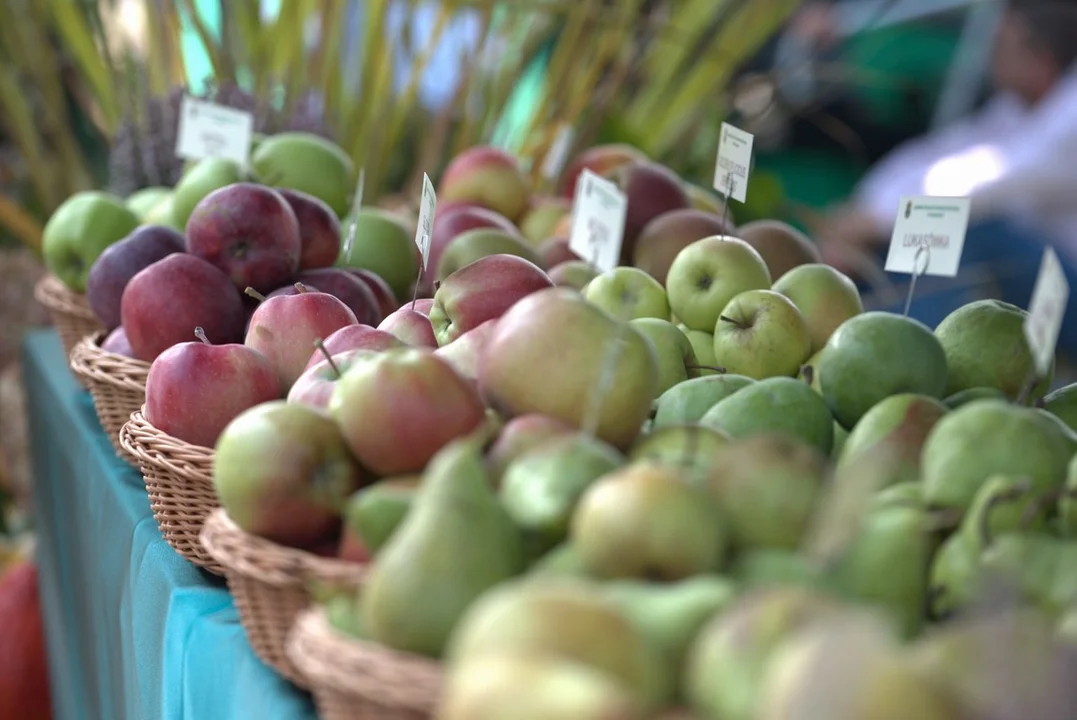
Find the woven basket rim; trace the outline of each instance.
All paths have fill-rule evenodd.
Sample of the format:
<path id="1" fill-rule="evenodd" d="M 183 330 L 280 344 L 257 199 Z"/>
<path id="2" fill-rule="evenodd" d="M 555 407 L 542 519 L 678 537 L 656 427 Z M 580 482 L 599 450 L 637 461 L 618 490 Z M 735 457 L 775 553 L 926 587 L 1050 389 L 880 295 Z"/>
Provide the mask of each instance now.
<path id="1" fill-rule="evenodd" d="M 201 540 L 208 553 L 229 573 L 233 573 L 277 587 L 302 586 L 311 581 L 318 581 L 345 586 L 358 587 L 366 576 L 366 566 L 358 563 L 320 556 L 299 549 L 287 547 L 246 532 L 239 528 L 222 507 L 218 508 L 207 517 L 201 533 Z"/>
<path id="2" fill-rule="evenodd" d="M 50 310 L 66 313 L 70 315 L 99 325 L 100 323 L 87 304 L 84 294 L 76 293 L 68 288 L 58 277 L 51 273 L 46 273 L 35 285 L 34 291 L 35 299 Z"/>
<path id="3" fill-rule="evenodd" d="M 69 362 L 73 372 L 84 379 L 137 392 L 144 392 L 146 380 L 150 367 L 150 363 L 101 349 L 101 344 L 107 335 L 107 331 L 99 331 L 83 338 L 73 349 Z"/>

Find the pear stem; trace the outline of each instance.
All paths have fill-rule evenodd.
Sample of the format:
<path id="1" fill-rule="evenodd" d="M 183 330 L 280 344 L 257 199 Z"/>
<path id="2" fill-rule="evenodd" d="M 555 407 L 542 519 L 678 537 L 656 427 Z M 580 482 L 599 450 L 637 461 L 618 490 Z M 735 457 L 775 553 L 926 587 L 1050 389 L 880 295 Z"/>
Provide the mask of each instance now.
<path id="1" fill-rule="evenodd" d="M 265 301 L 266 297 L 251 287 L 245 287 L 244 293 L 250 297 L 256 299 L 260 303 Z"/>
<path id="2" fill-rule="evenodd" d="M 309 292 L 308 288 L 304 284 L 300 282 L 295 282 L 294 286 L 298 294 L 303 294 Z"/>
<path id="3" fill-rule="evenodd" d="M 722 321 L 730 323 L 734 325 L 738 328 L 743 330 L 748 326 L 725 315 L 722 315 L 718 318 Z"/>
<path id="4" fill-rule="evenodd" d="M 685 366 L 686 370 L 710 370 L 720 374 L 724 374 L 728 371 L 724 367 L 715 365 L 702 365 L 690 364 Z"/>
<path id="5" fill-rule="evenodd" d="M 336 380 L 340 378 L 342 374 L 339 368 L 328 351 L 322 339 L 320 338 L 315 338 L 314 344 L 318 351 L 320 351 L 334 373 Z"/>
<path id="6" fill-rule="evenodd" d="M 205 345 L 212 345 L 207 336 L 204 330 L 201 326 L 197 326 L 194 331 L 195 336 Z"/>
<path id="7" fill-rule="evenodd" d="M 985 505 L 980 519 L 979 532 L 983 548 L 987 548 L 992 544 L 994 539 L 990 525 L 990 520 L 993 510 L 1000 505 L 1018 500 L 1026 496 L 1031 488 L 1031 481 L 1025 477 L 1019 484 L 1010 489 L 990 497 Z"/>

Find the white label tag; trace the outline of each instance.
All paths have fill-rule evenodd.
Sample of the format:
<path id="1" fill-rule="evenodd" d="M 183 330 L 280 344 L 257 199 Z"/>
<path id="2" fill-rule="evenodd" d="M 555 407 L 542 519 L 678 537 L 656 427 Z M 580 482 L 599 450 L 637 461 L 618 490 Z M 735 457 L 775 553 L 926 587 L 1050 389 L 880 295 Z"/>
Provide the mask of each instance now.
<path id="1" fill-rule="evenodd" d="M 616 267 L 619 262 L 627 208 L 626 198 L 616 185 L 585 168 L 579 176 L 573 207 L 573 216 L 570 237 L 570 248 L 578 255 L 593 264 L 599 272 L 606 272 Z"/>
<path id="2" fill-rule="evenodd" d="M 365 168 L 360 168 L 355 192 L 353 198 L 350 214 L 350 220 L 345 241 L 343 247 L 343 253 L 346 258 L 349 255 L 354 242 L 357 223 L 357 215 L 361 207 L 365 185 Z"/>
<path id="3" fill-rule="evenodd" d="M 567 123 L 562 123 L 545 157 L 541 168 L 543 177 L 548 180 L 556 179 L 560 174 L 567 159 L 567 155 L 572 143 L 574 132 L 573 128 Z"/>
<path id="4" fill-rule="evenodd" d="M 1049 247 L 1044 254 L 1040 269 L 1030 302 L 1029 313 L 1024 324 L 1024 331 L 1032 352 L 1040 377 L 1045 377 L 1050 370 L 1069 297 L 1070 290 L 1065 274 L 1054 250 Z"/>
<path id="5" fill-rule="evenodd" d="M 885 268 L 886 272 L 953 277 L 958 273 L 970 212 L 970 200 L 965 197 L 934 197 L 913 196 L 902 197 L 888 252 Z"/>
<path id="6" fill-rule="evenodd" d="M 746 201 L 746 191 L 750 170 L 754 135 L 726 123 L 722 123 L 713 186 L 719 192 L 727 198 L 731 197 L 742 203 Z"/>
<path id="7" fill-rule="evenodd" d="M 420 209 L 416 231 L 415 242 L 421 252 L 423 271 L 426 271 L 429 259 L 432 227 L 436 209 L 436 194 L 429 176 L 424 172 L 423 181 L 423 186 L 420 204 Z"/>
<path id="8" fill-rule="evenodd" d="M 253 116 L 245 111 L 238 110 L 207 101 L 183 96 L 177 131 L 176 156 L 187 160 L 198 160 L 209 157 L 221 157 L 235 161 L 245 169 L 248 164 L 253 131 Z"/>

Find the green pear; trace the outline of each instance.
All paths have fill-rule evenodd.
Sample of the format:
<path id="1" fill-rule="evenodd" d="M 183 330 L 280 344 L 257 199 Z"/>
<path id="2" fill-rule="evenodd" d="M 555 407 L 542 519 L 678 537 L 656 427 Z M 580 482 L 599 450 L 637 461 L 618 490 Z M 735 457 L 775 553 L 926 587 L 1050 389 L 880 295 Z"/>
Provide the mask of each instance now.
<path id="1" fill-rule="evenodd" d="M 663 655 L 603 594 L 600 586 L 580 580 L 558 579 L 530 579 L 504 584 L 483 595 L 468 611 L 460 622 L 447 650 L 447 662 L 451 669 L 486 657 L 530 656 L 577 662 L 603 672 L 625 684 L 640 710 L 653 711 L 669 702 L 675 690 L 669 684 Z"/>
<path id="2" fill-rule="evenodd" d="M 700 367 L 697 371 L 697 376 L 712 376 L 720 374 L 717 361 L 714 352 L 713 334 L 708 332 L 693 330 L 682 324 L 675 326 L 683 332 L 690 342 Z"/>
<path id="3" fill-rule="evenodd" d="M 791 550 L 764 548 L 740 553 L 734 562 L 731 573 L 738 585 L 747 589 L 754 589 L 795 586 L 819 590 L 824 589 L 826 582 L 819 566 L 810 562 L 805 556 Z"/>
<path id="4" fill-rule="evenodd" d="M 252 150 L 251 163 L 253 174 L 259 182 L 271 186 L 294 189 L 321 199 L 342 219 L 351 209 L 356 180 L 356 174 L 352 160 L 342 148 L 332 142 L 314 134 L 301 132 L 285 132 L 273 135 L 263 140 Z"/>
<path id="5" fill-rule="evenodd" d="M 664 464 L 679 468 L 684 475 L 701 478 L 706 476 L 715 464 L 721 462 L 721 454 L 723 449 L 730 441 L 729 437 L 720 431 L 697 425 L 684 425 L 662 427 L 642 435 L 629 451 L 628 457 L 631 462 L 644 461 L 659 464 Z"/>
<path id="6" fill-rule="evenodd" d="M 698 362 L 691 344 L 688 339 L 677 327 L 667 320 L 649 317 L 632 319 L 629 323 L 642 334 L 651 345 L 658 362 L 659 376 L 659 393 L 663 393 L 676 385 L 696 376 Z"/>
<path id="7" fill-rule="evenodd" d="M 1013 305 L 992 299 L 985 299 L 969 303 L 953 311 L 937 326 L 935 333 L 945 353 L 948 370 L 946 395 L 951 395 L 968 389 L 988 387 L 998 389 L 1010 400 L 1015 400 L 1021 395 L 1026 383 L 1035 370 L 1034 361 L 1023 329 L 1027 312 Z M 1054 371 L 1040 381 L 1028 399 L 1032 402 L 1047 392 Z"/>
<path id="8" fill-rule="evenodd" d="M 1077 431 L 1077 382 L 1052 391 L 1042 399 L 1042 407 L 1057 417 L 1073 430 Z"/>
<path id="9" fill-rule="evenodd" d="M 440 257 L 436 268 L 431 268 L 438 282 L 442 282 L 457 270 L 484 257 L 497 254 L 508 254 L 523 258 L 541 267 L 541 261 L 537 251 L 516 235 L 497 228 L 484 227 L 465 231 L 453 237 L 445 247 Z"/>
<path id="10" fill-rule="evenodd" d="M 451 668 L 447 674 L 434 717 L 444 720 L 552 720 L 560 718 L 576 720 L 644 720 L 645 716 L 625 682 L 607 673 L 581 663 L 544 656 L 510 654 L 499 657 L 485 657 Z"/>
<path id="11" fill-rule="evenodd" d="M 708 410 L 717 403 L 741 389 L 756 381 L 743 375 L 720 374 L 689 379 L 670 388 L 661 394 L 656 402 L 654 421 L 655 427 L 690 424 L 698 422 Z"/>
<path id="12" fill-rule="evenodd" d="M 655 646 L 661 650 L 665 658 L 664 664 L 672 686 L 676 686 L 683 674 L 688 652 L 692 643 L 704 625 L 733 601 L 737 590 L 732 582 L 720 576 L 702 575 L 670 584 L 661 584 L 630 580 L 613 581 L 603 586 L 606 595 L 614 606 Z"/>
<path id="13" fill-rule="evenodd" d="M 324 603 L 324 610 L 328 624 L 334 629 L 346 636 L 357 639 L 367 639 L 358 602 L 358 596 L 354 593 L 343 592 L 335 594 Z"/>
<path id="14" fill-rule="evenodd" d="M 172 188 L 160 186 L 152 186 L 138 190 L 126 197 L 124 203 L 144 224 L 150 211 L 158 204 L 171 196 Z"/>
<path id="15" fill-rule="evenodd" d="M 722 459 L 706 480 L 706 489 L 724 516 L 735 547 L 741 550 L 756 548 L 777 548 L 794 549 L 798 547 L 815 512 L 816 505 L 827 474 L 827 459 L 813 447 L 791 437 L 776 435 L 760 435 L 731 442 L 724 450 Z"/>
<path id="16" fill-rule="evenodd" d="M 987 399 L 971 402 L 949 413 L 936 424 L 922 450 L 921 471 L 925 501 L 931 506 L 966 511 L 980 487 L 989 476 L 1000 474 L 1029 478 L 1033 494 L 1050 492 L 1062 486 L 1073 450 L 1071 441 L 1058 426 L 1036 409 L 1021 407 L 1004 401 Z"/>
<path id="17" fill-rule="evenodd" d="M 826 456 L 832 449 L 834 420 L 823 399 L 805 383 L 794 378 L 772 377 L 752 383 L 715 404 L 700 420 L 700 424 L 723 431 L 736 439 L 760 434 L 779 433 L 798 439 L 816 448 Z"/>
<path id="18" fill-rule="evenodd" d="M 337 266 L 360 268 L 372 271 L 385 280 L 392 290 L 397 300 L 402 302 L 411 297 L 411 289 L 417 278 L 419 263 L 418 254 L 414 242 L 414 232 L 396 215 L 380 208 L 364 207 L 356 213 L 352 221 L 355 225 L 355 234 L 352 246 L 338 259 Z"/>
<path id="19" fill-rule="evenodd" d="M 691 708 L 702 717 L 726 720 L 757 720 L 762 704 L 768 666 L 776 650 L 789 638 L 815 621 L 848 610 L 834 600 L 802 588 L 786 587 L 778 589 L 756 591 L 743 595 L 729 608 L 712 619 L 697 636 L 690 649 L 683 679 L 685 696 Z"/>
<path id="20" fill-rule="evenodd" d="M 879 490 L 875 495 L 872 501 L 872 507 L 887 507 L 893 505 L 924 508 L 922 485 L 915 481 L 907 481 L 893 484 Z"/>
<path id="21" fill-rule="evenodd" d="M 172 216 L 180 227 L 185 227 L 189 218 L 195 207 L 203 198 L 216 190 L 245 180 L 245 174 L 242 167 L 234 161 L 226 158 L 208 157 L 194 163 L 182 176 L 175 186 L 172 196 Z"/>
<path id="22" fill-rule="evenodd" d="M 358 491 L 350 497 L 345 509 L 345 522 L 372 555 L 378 553 L 399 526 L 408 513 L 418 489 L 421 478 L 417 476 L 402 476 L 382 480 Z"/>
<path id="23" fill-rule="evenodd" d="M 943 401 L 945 405 L 951 409 L 956 409 L 963 405 L 976 400 L 985 399 L 1007 399 L 1002 391 L 996 388 L 969 388 L 953 394 L 949 396 Z"/>
<path id="24" fill-rule="evenodd" d="M 543 552 L 566 539 L 571 518 L 582 495 L 599 478 L 621 466 L 625 460 L 617 450 L 603 441 L 583 433 L 551 438 L 520 455 L 508 465 L 501 479 L 499 494 L 502 505 L 529 541 Z"/>
<path id="25" fill-rule="evenodd" d="M 986 480 L 978 490 L 958 530 L 963 540 L 974 555 L 978 556 L 994 538 L 1004 534 L 1029 530 L 1037 531 L 1045 528 L 1047 507 L 1031 494 L 1027 481 L 1019 477 L 1004 475 L 993 475 Z"/>
<path id="26" fill-rule="evenodd" d="M 978 554 L 966 544 L 960 534 L 955 534 L 944 540 L 932 559 L 929 572 L 929 581 L 927 610 L 930 617 L 934 619 L 945 619 L 964 609 L 977 598 L 980 587 L 980 568 Z"/>
<path id="27" fill-rule="evenodd" d="M 946 356 L 939 341 L 929 328 L 916 320 L 896 314 L 874 311 L 855 316 L 841 325 L 829 339 L 819 358 L 817 369 L 822 394 L 838 422 L 848 429 L 852 429 L 860 419 L 881 400 L 898 393 L 914 393 L 940 399 L 945 395 L 947 376 Z"/>
<path id="28" fill-rule="evenodd" d="M 589 578 L 590 576 L 579 552 L 570 542 L 565 542 L 550 550 L 531 566 L 528 572 L 528 577 L 543 578 L 556 577 Z"/>
<path id="29" fill-rule="evenodd" d="M 438 658 L 457 622 L 470 605 L 488 589 L 522 571 L 523 557 L 520 534 L 490 488 L 490 481 L 483 464 L 481 450 L 489 431 L 484 430 L 451 442 L 430 461 L 410 511 L 371 565 L 360 599 L 365 625 L 372 639 L 394 649 Z"/>
<path id="30" fill-rule="evenodd" d="M 589 571 L 597 577 L 675 580 L 720 569 L 726 555 L 726 533 L 717 511 L 703 491 L 682 481 L 672 467 L 651 463 L 634 463 L 607 475 L 592 484 L 580 501 L 572 520 L 571 537 Z"/>
<path id="31" fill-rule="evenodd" d="M 894 463 L 882 482 L 882 488 L 893 484 L 918 480 L 922 448 L 930 432 L 938 421 L 948 412 L 948 408 L 936 398 L 914 394 L 897 394 L 882 400 L 867 412 L 850 432 L 837 463 L 839 470 L 863 455 L 879 451 L 884 444 L 891 453 Z"/>

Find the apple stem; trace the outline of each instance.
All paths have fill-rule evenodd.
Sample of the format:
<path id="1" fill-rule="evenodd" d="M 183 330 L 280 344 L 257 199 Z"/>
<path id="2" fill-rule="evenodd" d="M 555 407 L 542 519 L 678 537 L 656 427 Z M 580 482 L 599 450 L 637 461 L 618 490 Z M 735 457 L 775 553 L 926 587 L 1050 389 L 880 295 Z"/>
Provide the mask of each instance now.
<path id="1" fill-rule="evenodd" d="M 724 367 L 715 365 L 696 365 L 693 364 L 684 366 L 688 370 L 710 370 L 720 374 L 724 374 L 728 371 Z"/>
<path id="2" fill-rule="evenodd" d="M 800 370 L 800 374 L 806 384 L 812 385 L 814 378 L 814 368 L 810 365 L 803 365 Z"/>
<path id="3" fill-rule="evenodd" d="M 336 379 L 340 378 L 342 374 L 339 368 L 328 351 L 322 339 L 317 337 L 314 341 L 315 346 L 323 355 L 330 367 L 333 371 Z"/>
<path id="4" fill-rule="evenodd" d="M 747 326 L 744 324 L 725 315 L 720 315 L 719 320 L 730 323 L 734 325 L 740 329 L 745 329 Z"/>
<path id="5" fill-rule="evenodd" d="M 294 286 L 297 292 L 301 294 L 309 292 L 308 288 L 304 284 L 300 282 L 295 282 Z"/>
<path id="6" fill-rule="evenodd" d="M 197 326 L 194 331 L 195 336 L 205 345 L 212 345 L 207 336 L 204 330 L 201 326 Z"/>
<path id="7" fill-rule="evenodd" d="M 244 293 L 250 297 L 256 299 L 260 303 L 265 301 L 266 297 L 251 287 L 245 287 Z"/>

